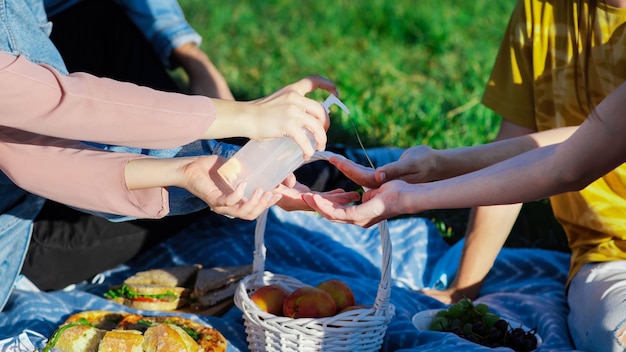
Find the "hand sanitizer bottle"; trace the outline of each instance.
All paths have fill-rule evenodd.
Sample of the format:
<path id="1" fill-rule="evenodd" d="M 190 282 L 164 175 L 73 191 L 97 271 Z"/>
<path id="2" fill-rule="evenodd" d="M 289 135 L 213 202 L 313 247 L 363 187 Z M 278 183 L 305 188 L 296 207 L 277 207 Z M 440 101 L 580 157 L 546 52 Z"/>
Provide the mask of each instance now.
<path id="1" fill-rule="evenodd" d="M 304 161 L 302 151 L 292 138 L 287 136 L 265 141 L 258 141 L 252 140 L 245 144 L 238 152 L 216 171 L 233 190 L 240 182 L 246 182 L 244 197 L 250 198 L 255 189 L 259 188 L 266 192 L 272 190 L 284 180 L 288 175 L 296 170 Z M 328 113 L 334 103 L 349 115 L 350 111 L 336 96 L 332 94 L 322 103 Z M 312 134 L 307 131 L 307 136 L 314 147 L 315 141 Z"/>

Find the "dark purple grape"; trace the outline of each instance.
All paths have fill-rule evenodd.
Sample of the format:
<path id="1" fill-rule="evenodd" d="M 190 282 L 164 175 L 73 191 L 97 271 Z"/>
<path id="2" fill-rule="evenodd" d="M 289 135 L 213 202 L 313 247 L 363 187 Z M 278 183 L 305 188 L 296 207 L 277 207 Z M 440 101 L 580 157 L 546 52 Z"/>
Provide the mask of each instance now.
<path id="1" fill-rule="evenodd" d="M 494 328 L 496 328 L 501 331 L 504 332 L 508 331 L 509 324 L 508 323 L 508 322 L 503 319 L 498 319 L 494 324 Z"/>
<path id="2" fill-rule="evenodd" d="M 485 326 L 482 322 L 477 322 L 472 325 L 472 329 L 473 333 L 483 336 L 487 335 L 488 332 Z"/>
<path id="3" fill-rule="evenodd" d="M 505 333 L 505 332 L 495 327 L 491 328 L 488 335 L 490 339 L 495 340 L 500 340 L 504 337 Z"/>

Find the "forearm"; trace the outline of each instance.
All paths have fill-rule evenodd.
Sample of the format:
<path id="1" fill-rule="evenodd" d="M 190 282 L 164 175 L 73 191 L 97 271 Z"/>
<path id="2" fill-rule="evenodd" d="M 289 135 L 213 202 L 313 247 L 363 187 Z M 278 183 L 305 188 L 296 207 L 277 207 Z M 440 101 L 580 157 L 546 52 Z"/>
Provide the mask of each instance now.
<path id="1" fill-rule="evenodd" d="M 474 208 L 471 212 L 465 239 L 464 247 L 457 274 L 451 288 L 458 291 L 460 295 L 472 298 L 477 297 L 484 279 L 492 267 L 514 224 L 521 208 L 521 204 Z"/>
<path id="2" fill-rule="evenodd" d="M 53 137 L 143 148 L 170 148 L 186 144 L 198 139 L 209 127 L 215 118 L 215 112 L 212 100 L 205 97 L 161 92 L 132 84 L 100 78 L 85 74 L 62 75 L 48 67 L 31 63 L 24 58 L 0 53 L 0 80 L 12 83 L 0 85 L 0 123 L 5 126 Z M 36 98 L 37 104 L 31 103 Z"/>
<path id="3" fill-rule="evenodd" d="M 441 171 L 439 179 L 444 179 L 476 171 L 526 152 L 536 148 L 561 142 L 565 140 L 575 132 L 578 127 L 568 127 L 544 131 L 498 141 L 482 145 L 463 148 L 459 148 L 442 150 L 437 151 L 437 159 L 438 169 Z"/>
<path id="4" fill-rule="evenodd" d="M 144 158 L 130 160 L 127 164 L 125 170 L 125 180 L 127 187 L 131 190 L 145 189 L 149 188 L 158 187 L 176 186 L 183 187 L 186 183 L 184 172 L 185 167 L 191 163 L 194 158 L 189 157 L 185 158 L 172 158 L 166 159 Z"/>
<path id="5" fill-rule="evenodd" d="M 195 43 L 189 42 L 177 47 L 172 50 L 172 60 L 181 65 L 187 74 L 189 79 L 189 94 L 202 95 L 221 99 L 234 100 L 234 97 L 224 77 L 209 58 Z"/>

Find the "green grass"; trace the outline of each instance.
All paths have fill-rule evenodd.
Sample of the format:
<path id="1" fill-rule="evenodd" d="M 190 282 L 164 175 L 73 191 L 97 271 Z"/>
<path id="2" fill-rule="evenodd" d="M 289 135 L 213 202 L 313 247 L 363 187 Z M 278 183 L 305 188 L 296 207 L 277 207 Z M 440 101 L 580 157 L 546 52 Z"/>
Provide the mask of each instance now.
<path id="1" fill-rule="evenodd" d="M 287 84 L 311 74 L 319 74 L 332 80 L 337 84 L 342 100 L 353 112 L 348 116 L 337 111 L 331 115 L 332 122 L 328 134 L 330 144 L 358 145 L 350 119 L 354 122 L 365 145 L 407 147 L 424 143 L 435 148 L 449 148 L 487 143 L 494 138 L 500 118 L 479 103 L 515 0 L 433 1 L 405 0 L 303 0 L 243 1 L 179 0 L 189 21 L 204 38 L 202 47 L 226 77 L 237 99 L 250 100 L 267 95 Z M 444 234 L 455 228 L 453 235 L 457 237 L 463 230 L 454 226 L 463 216 L 456 211 L 451 219 L 439 212 L 432 217 L 444 226 Z M 327 94 L 316 92 L 310 96 L 321 101 Z"/>
<path id="2" fill-rule="evenodd" d="M 249 100 L 264 96 L 289 83 L 311 74 L 320 74 L 336 82 L 343 100 L 352 112 L 351 116 L 365 144 L 369 146 L 383 145 L 405 147 L 417 144 L 427 144 L 439 149 L 483 143 L 493 138 L 499 118 L 478 103 L 480 98 L 514 1 L 408 1 L 365 0 L 361 1 L 292 1 L 286 0 L 264 1 L 234 1 L 180 0 L 189 20 L 205 39 L 202 46 L 226 77 L 238 99 Z M 355 145 L 354 133 L 347 116 L 336 114 L 329 132 L 330 141 Z M 322 99 L 323 93 L 311 95 Z"/>

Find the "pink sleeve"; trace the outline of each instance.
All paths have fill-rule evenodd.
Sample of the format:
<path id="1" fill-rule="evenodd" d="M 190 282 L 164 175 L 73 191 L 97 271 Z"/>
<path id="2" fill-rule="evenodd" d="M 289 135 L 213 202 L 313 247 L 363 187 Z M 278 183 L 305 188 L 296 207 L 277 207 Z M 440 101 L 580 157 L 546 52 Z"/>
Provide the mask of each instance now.
<path id="1" fill-rule="evenodd" d="M 10 128 L 0 127 L 0 169 L 18 186 L 34 194 L 72 206 L 101 212 L 146 218 L 161 218 L 169 213 L 168 193 L 165 188 L 153 188 L 135 191 L 131 191 L 126 187 L 124 172 L 126 164 L 129 160 L 144 157 L 140 155 L 108 152 L 92 149 L 79 142 L 38 135 Z"/>
<path id="2" fill-rule="evenodd" d="M 160 149 L 180 146 L 199 139 L 215 119 L 214 101 L 206 97 L 163 92 L 135 85 L 97 77 L 83 73 L 63 75 L 49 67 L 29 62 L 26 58 L 0 52 L 0 110 L 0 125 L 54 137 L 134 147 Z"/>

